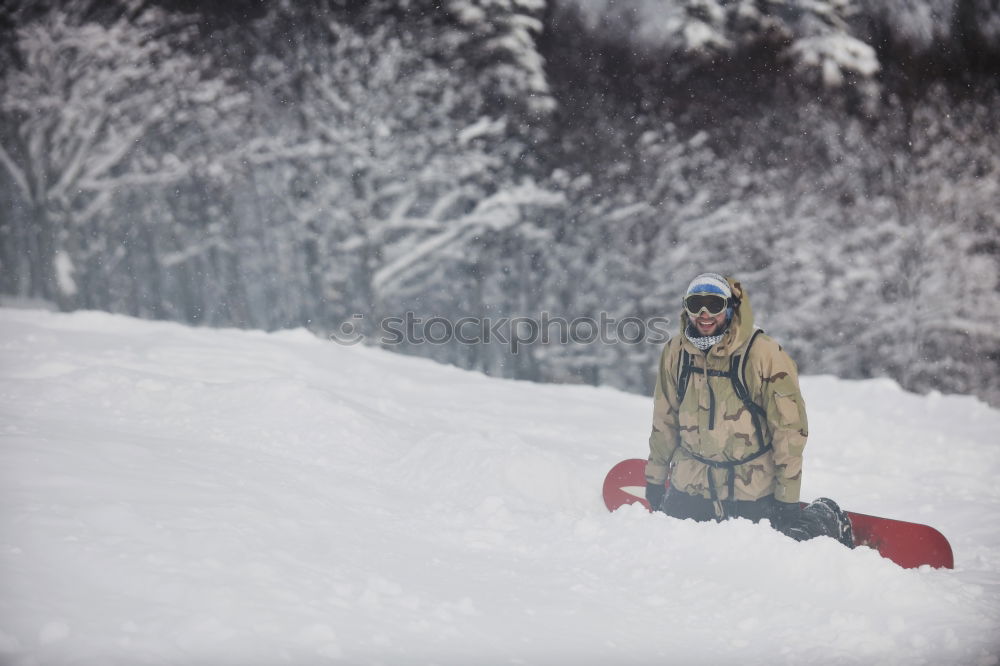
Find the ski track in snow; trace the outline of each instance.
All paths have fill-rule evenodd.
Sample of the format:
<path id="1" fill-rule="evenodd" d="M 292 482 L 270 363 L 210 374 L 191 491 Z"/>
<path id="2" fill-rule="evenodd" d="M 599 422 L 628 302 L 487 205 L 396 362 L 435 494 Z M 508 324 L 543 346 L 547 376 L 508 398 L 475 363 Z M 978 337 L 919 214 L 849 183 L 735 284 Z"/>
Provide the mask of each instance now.
<path id="1" fill-rule="evenodd" d="M 903 570 L 870 549 L 846 550 L 827 538 L 799 544 L 746 520 L 706 525 L 649 514 L 636 505 L 608 514 L 599 495 L 605 472 L 620 459 L 645 456 L 652 401 L 608 389 L 541 385 L 499 380 L 379 350 L 339 346 L 300 331 L 274 333 L 197 329 L 92 312 L 65 314 L 0 309 L 0 664 L 263 664 L 1000 664 L 1000 413 L 969 397 L 907 394 L 889 380 L 847 381 L 825 376 L 802 379 L 810 420 L 803 497 L 831 496 L 849 509 L 932 524 L 948 537 L 956 554 L 956 570 Z"/>

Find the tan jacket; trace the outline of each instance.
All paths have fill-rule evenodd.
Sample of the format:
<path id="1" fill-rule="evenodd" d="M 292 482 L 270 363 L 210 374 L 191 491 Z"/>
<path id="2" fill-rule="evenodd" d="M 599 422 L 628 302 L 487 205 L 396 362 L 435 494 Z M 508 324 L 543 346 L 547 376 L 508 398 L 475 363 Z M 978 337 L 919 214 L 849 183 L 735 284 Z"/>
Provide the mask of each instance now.
<path id="1" fill-rule="evenodd" d="M 760 447 L 751 415 L 734 391 L 730 378 L 705 374 L 705 366 L 727 373 L 733 353 L 740 353 L 754 329 L 752 310 L 746 292 L 738 282 L 727 277 L 734 294 L 741 302 L 725 335 L 707 354 L 697 349 L 683 334 L 688 315 L 681 313 L 681 333 L 667 344 L 661 356 L 655 393 L 652 430 L 649 440 L 650 454 L 646 467 L 646 482 L 660 484 L 669 477 L 672 486 L 686 493 L 710 498 L 709 473 L 713 476 L 718 499 L 728 499 L 727 470 L 712 467 L 695 459 L 691 453 L 706 459 L 720 461 L 741 460 L 758 451 Z M 799 389 L 797 368 L 794 362 L 772 338 L 760 333 L 753 343 L 747 363 L 745 377 L 751 400 L 766 411 L 766 419 L 761 419 L 765 439 L 774 449 L 735 469 L 735 500 L 756 500 L 772 494 L 781 502 L 799 501 L 803 453 L 808 433 L 805 405 Z M 682 403 L 678 404 L 677 379 L 682 347 L 690 353 L 694 364 Z"/>

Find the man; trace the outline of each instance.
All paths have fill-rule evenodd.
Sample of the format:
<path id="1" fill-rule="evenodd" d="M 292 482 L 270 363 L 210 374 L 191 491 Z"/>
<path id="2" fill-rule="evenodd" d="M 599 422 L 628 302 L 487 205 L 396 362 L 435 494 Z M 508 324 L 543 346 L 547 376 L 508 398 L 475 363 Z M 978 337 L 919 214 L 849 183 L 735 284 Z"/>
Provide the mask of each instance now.
<path id="1" fill-rule="evenodd" d="M 852 546 L 850 521 L 831 499 L 819 499 L 803 510 L 799 506 L 803 453 L 808 434 L 807 419 L 795 363 L 772 338 L 755 329 L 748 294 L 739 282 L 715 273 L 697 275 L 685 293 L 680 335 L 668 342 L 659 361 L 649 459 L 646 466 L 646 496 L 652 508 L 676 517 L 705 521 L 741 517 L 757 522 L 767 517 L 773 527 L 799 540 L 825 534 Z M 669 477 L 670 491 L 664 487 Z"/>

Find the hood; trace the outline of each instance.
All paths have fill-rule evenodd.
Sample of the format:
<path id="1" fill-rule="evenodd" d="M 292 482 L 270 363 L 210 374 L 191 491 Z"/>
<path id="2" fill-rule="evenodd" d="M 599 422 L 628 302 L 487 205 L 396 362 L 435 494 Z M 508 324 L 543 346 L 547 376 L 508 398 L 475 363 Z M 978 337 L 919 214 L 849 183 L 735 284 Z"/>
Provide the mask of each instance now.
<path id="1" fill-rule="evenodd" d="M 731 277 L 725 277 L 738 304 L 729 327 L 721 341 L 712 347 L 709 352 L 712 356 L 727 356 L 742 347 L 754 330 L 754 317 L 747 292 L 740 282 Z M 688 316 L 682 307 L 680 318 L 680 335 L 682 343 L 689 352 L 697 354 L 702 353 L 685 337 L 685 332 L 688 322 Z"/>

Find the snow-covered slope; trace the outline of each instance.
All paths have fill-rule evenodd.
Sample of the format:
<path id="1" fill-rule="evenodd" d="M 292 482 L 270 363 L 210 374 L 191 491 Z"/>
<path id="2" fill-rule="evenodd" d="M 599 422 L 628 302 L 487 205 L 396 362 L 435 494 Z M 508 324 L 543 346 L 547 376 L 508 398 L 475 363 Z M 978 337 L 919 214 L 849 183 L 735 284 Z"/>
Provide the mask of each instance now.
<path id="1" fill-rule="evenodd" d="M 747 521 L 699 525 L 629 507 L 609 515 L 598 492 L 606 470 L 621 458 L 645 456 L 651 401 L 611 390 L 502 381 L 381 351 L 326 343 L 302 331 L 273 334 L 195 329 L 96 313 L 61 314 L 0 309 L 0 663 L 7 664 L 491 664 L 997 664 L 1000 647 L 1000 414 L 971 398 L 909 395 L 889 381 L 847 382 L 824 376 L 803 379 L 813 433 L 807 450 L 804 496 L 831 496 L 852 509 L 934 524 L 949 537 L 955 550 L 956 570 L 903 570 L 868 549 L 846 550 L 827 538 L 799 544 Z"/>

